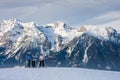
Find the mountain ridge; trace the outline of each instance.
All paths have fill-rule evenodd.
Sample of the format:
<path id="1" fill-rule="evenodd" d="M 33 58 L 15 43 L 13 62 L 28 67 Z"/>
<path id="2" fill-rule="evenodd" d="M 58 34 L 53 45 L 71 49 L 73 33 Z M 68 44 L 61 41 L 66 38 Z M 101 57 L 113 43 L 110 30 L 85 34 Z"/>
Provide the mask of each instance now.
<path id="1" fill-rule="evenodd" d="M 111 27 L 105 27 L 89 26 L 85 25 L 76 28 L 69 26 L 63 22 L 57 22 L 52 24 L 48 24 L 43 26 L 41 24 L 41 26 L 33 22 L 29 22 L 25 23 L 17 19 L 12 19 L 8 20 L 4 20 L 1 22 L 0 29 L 0 53 L 0 62 L 1 60 L 0 66 L 3 66 L 4 63 L 4 67 L 10 65 L 9 62 L 11 62 L 12 66 L 19 65 L 24 65 L 25 63 L 25 55 L 30 51 L 37 57 L 37 61 L 40 54 L 41 53 L 42 53 L 47 56 L 47 58 L 46 63 L 50 66 L 78 67 L 92 68 L 112 70 L 120 70 L 119 68 L 119 64 L 120 52 L 119 53 L 120 48 L 119 43 L 120 45 L 120 36 L 119 32 L 115 29 Z M 110 60 L 110 58 L 113 58 L 113 61 Z M 104 56 L 109 56 L 108 58 Z"/>

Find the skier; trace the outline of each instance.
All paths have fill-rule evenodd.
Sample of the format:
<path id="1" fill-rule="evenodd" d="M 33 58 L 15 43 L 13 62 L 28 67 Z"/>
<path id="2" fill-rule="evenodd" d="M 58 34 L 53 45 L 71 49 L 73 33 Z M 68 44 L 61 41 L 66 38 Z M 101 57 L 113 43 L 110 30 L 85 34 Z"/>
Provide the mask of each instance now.
<path id="1" fill-rule="evenodd" d="M 30 52 L 28 52 L 28 54 L 26 56 L 27 63 L 27 67 L 31 67 L 32 59 L 33 58 Z"/>
<path id="2" fill-rule="evenodd" d="M 40 60 L 39 67 L 44 67 L 44 55 L 42 53 L 39 58 Z"/>
<path id="3" fill-rule="evenodd" d="M 36 64 L 36 58 L 37 60 L 36 56 L 32 55 L 33 59 L 32 60 L 32 67 L 35 68 Z"/>

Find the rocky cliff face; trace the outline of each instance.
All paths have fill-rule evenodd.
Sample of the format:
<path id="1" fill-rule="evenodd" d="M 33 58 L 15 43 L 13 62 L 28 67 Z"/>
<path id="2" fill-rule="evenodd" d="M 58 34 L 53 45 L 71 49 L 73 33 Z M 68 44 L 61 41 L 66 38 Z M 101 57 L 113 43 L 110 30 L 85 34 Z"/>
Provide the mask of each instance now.
<path id="1" fill-rule="evenodd" d="M 52 53 L 51 56 L 54 56 L 54 58 L 50 58 L 51 64 L 53 60 L 53 62 L 55 66 L 65 66 L 78 67 L 89 68 L 98 69 L 115 70 L 120 70 L 120 45 L 118 42 L 117 44 L 113 42 L 110 40 L 104 41 L 106 40 L 101 40 L 93 36 L 86 33 L 85 33 L 83 34 L 82 35 L 78 37 L 73 39 L 64 49 L 56 53 Z"/>

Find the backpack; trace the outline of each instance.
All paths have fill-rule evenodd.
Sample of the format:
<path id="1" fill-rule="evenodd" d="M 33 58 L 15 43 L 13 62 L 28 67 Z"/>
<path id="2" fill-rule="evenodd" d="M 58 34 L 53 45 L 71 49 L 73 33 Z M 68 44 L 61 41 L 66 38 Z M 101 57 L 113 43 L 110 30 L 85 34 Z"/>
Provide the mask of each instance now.
<path id="1" fill-rule="evenodd" d="M 43 61 L 44 60 L 44 56 L 42 56 L 44 55 L 40 56 L 40 61 Z"/>

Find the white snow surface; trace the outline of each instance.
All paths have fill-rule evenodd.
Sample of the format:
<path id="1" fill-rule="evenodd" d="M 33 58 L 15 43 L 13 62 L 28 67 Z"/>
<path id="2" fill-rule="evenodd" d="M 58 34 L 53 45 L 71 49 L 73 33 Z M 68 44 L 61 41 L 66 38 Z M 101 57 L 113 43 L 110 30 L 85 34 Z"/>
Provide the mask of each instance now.
<path id="1" fill-rule="evenodd" d="M 88 57 L 87 52 L 89 48 L 92 44 L 90 40 L 89 43 L 88 47 L 86 47 L 84 57 L 82 61 L 85 63 L 89 62 L 88 61 Z"/>
<path id="2" fill-rule="evenodd" d="M 74 68 L 22 68 L 16 67 L 18 68 L 8 68 L 2 69 L 1 67 L 0 72 L 0 80 L 119 80 L 120 78 L 120 72 L 108 71 L 92 70 L 88 69 Z"/>
<path id="3" fill-rule="evenodd" d="M 87 30 L 84 32 L 86 32 L 91 35 L 100 39 L 102 40 L 106 39 L 104 40 L 108 39 L 107 27 L 103 26 L 105 27 L 102 27 L 94 25 L 85 25 L 81 26 L 83 27 Z"/>
<path id="4" fill-rule="evenodd" d="M 66 25 L 64 22 L 57 21 L 56 23 L 44 25 L 44 27 L 41 27 L 41 29 L 48 38 L 48 39 L 52 44 L 53 47 L 56 45 L 54 44 L 58 35 L 59 35 L 63 38 L 62 41 L 63 39 L 63 44 L 66 43 L 67 43 L 77 36 L 79 36 L 84 32 L 78 32 L 77 29 L 71 27 Z"/>
<path id="5" fill-rule="evenodd" d="M 111 27 L 117 30 L 118 33 L 120 33 L 120 20 L 116 20 L 116 21 L 109 22 L 104 24 L 98 25 L 96 26 L 101 27 Z"/>

